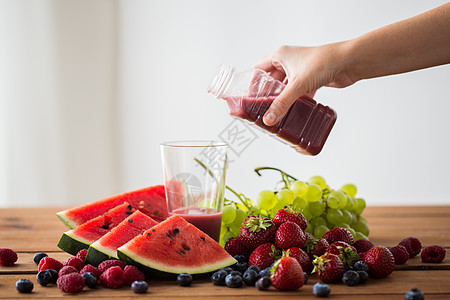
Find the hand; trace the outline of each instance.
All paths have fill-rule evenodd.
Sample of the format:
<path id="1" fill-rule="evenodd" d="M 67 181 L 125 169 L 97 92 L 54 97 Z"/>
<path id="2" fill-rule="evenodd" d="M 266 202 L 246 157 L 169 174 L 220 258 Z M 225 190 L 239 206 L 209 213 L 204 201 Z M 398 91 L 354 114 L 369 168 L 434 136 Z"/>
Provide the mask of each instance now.
<path id="1" fill-rule="evenodd" d="M 336 44 L 332 44 L 316 47 L 304 47 L 282 46 L 273 53 L 257 62 L 254 67 L 268 72 L 271 76 L 280 81 L 287 83 L 286 87 L 280 95 L 275 99 L 266 113 L 263 120 L 267 126 L 273 126 L 282 119 L 290 107 L 300 96 L 305 95 L 314 96 L 316 90 L 323 86 L 342 88 L 353 84 L 354 82 L 345 70 L 345 61 L 342 54 L 345 48 L 345 42 Z"/>

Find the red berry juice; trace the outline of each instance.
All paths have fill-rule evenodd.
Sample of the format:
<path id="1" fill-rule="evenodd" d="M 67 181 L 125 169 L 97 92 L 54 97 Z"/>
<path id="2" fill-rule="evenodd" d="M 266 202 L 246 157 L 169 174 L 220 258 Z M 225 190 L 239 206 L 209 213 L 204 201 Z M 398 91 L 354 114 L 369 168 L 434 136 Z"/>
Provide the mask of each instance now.
<path id="1" fill-rule="evenodd" d="M 263 122 L 263 116 L 270 106 L 276 97 L 273 96 L 256 98 L 257 97 L 224 98 L 227 102 L 231 115 L 245 119 L 274 134 L 280 138 L 293 144 L 293 148 L 302 153 L 312 155 L 317 155 L 322 149 L 329 134 L 336 120 L 337 116 L 334 110 L 317 102 L 308 96 L 303 96 L 296 100 L 283 119 L 273 126 L 266 126 Z"/>
<path id="2" fill-rule="evenodd" d="M 218 242 L 220 238 L 220 232 L 221 226 L 222 212 L 218 212 L 214 209 L 208 208 L 180 208 L 175 210 L 169 215 L 176 214 L 184 218 L 188 222 L 192 224 Z"/>

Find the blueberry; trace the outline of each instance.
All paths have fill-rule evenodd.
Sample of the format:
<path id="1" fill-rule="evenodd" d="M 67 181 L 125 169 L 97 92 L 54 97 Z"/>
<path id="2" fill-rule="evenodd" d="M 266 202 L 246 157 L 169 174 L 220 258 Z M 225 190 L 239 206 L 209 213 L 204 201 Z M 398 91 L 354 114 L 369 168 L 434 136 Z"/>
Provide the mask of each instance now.
<path id="1" fill-rule="evenodd" d="M 314 285 L 312 290 L 314 295 L 318 297 L 327 297 L 330 293 L 330 286 L 319 282 Z"/>
<path id="2" fill-rule="evenodd" d="M 271 284 L 271 281 L 269 277 L 265 277 L 265 276 L 260 278 L 256 281 L 255 285 L 258 289 L 259 290 L 268 290 Z"/>
<path id="3" fill-rule="evenodd" d="M 225 285 L 225 277 L 229 274 L 224 270 L 220 270 L 213 273 L 213 274 L 211 278 L 212 283 L 215 285 Z"/>
<path id="4" fill-rule="evenodd" d="M 247 257 L 243 255 L 236 255 L 232 257 L 234 258 L 239 262 L 243 263 L 243 262 L 247 263 L 248 261 Z"/>
<path id="5" fill-rule="evenodd" d="M 258 273 L 255 271 L 250 269 L 250 270 L 245 271 L 243 275 L 243 279 L 244 283 L 248 286 L 254 286 L 256 281 L 258 278 Z"/>
<path id="6" fill-rule="evenodd" d="M 41 259 L 48 256 L 46 253 L 42 252 L 35 254 L 33 258 L 33 261 L 37 264 L 35 265 L 39 265 Z"/>
<path id="7" fill-rule="evenodd" d="M 351 266 L 347 266 L 346 264 L 345 269 L 347 271 L 353 270 L 355 269 Z"/>
<path id="8" fill-rule="evenodd" d="M 269 267 L 265 269 L 260 271 L 258 274 L 258 277 L 262 278 L 263 277 L 270 277 L 271 275 L 270 267 Z"/>
<path id="9" fill-rule="evenodd" d="M 91 289 L 95 289 L 97 285 L 97 278 L 90 272 L 85 272 L 87 273 L 83 273 L 82 276 L 84 278 L 86 286 L 87 286 Z"/>
<path id="10" fill-rule="evenodd" d="M 238 271 L 242 273 L 246 271 L 248 267 L 248 263 L 246 262 L 239 262 L 234 265 L 234 270 Z"/>
<path id="11" fill-rule="evenodd" d="M 57 280 L 59 276 L 58 275 L 58 271 L 57 271 L 53 269 L 48 269 L 47 271 L 50 273 L 52 278 L 51 279 L 50 283 L 52 283 L 56 284 Z"/>
<path id="12" fill-rule="evenodd" d="M 252 266 L 249 266 L 247 270 L 253 270 L 257 272 L 255 273 L 259 273 L 261 271 L 259 267 L 255 265 L 250 265 Z"/>
<path id="13" fill-rule="evenodd" d="M 424 298 L 424 294 L 419 290 L 415 288 L 405 294 L 405 299 L 408 300 L 423 300 Z"/>
<path id="14" fill-rule="evenodd" d="M 50 283 L 52 282 L 53 278 L 52 274 L 49 271 L 45 270 L 44 270 L 37 273 L 36 278 L 37 282 L 42 286 L 46 286 Z"/>
<path id="15" fill-rule="evenodd" d="M 243 276 L 242 272 L 238 271 L 233 271 L 228 274 L 230 274 L 237 275 L 241 277 Z"/>
<path id="16" fill-rule="evenodd" d="M 228 274 L 225 279 L 225 282 L 228 287 L 233 288 L 238 288 L 242 286 L 243 282 L 243 281 L 242 277 L 236 274 Z"/>
<path id="17" fill-rule="evenodd" d="M 234 272 L 234 269 L 230 267 L 226 267 L 222 269 L 219 270 L 223 270 L 227 272 L 227 274 L 230 274 L 233 270 Z"/>
<path id="18" fill-rule="evenodd" d="M 363 271 L 368 272 L 369 270 L 369 268 L 367 264 L 363 261 L 358 261 L 354 264 L 353 269 L 356 271 Z"/>
<path id="19" fill-rule="evenodd" d="M 141 293 L 139 294 L 146 293 L 148 289 L 148 283 L 145 281 L 134 281 L 131 285 L 131 289 L 136 293 Z"/>
<path id="20" fill-rule="evenodd" d="M 32 289 L 33 291 L 34 284 L 29 280 L 25 279 L 21 279 L 17 281 L 15 285 L 16 289 L 19 293 L 31 293 Z"/>
<path id="21" fill-rule="evenodd" d="M 308 273 L 304 272 L 303 271 L 304 275 L 304 279 L 305 277 L 304 284 L 307 284 L 309 277 Z"/>
<path id="22" fill-rule="evenodd" d="M 367 272 L 365 271 L 357 271 L 357 272 L 359 276 L 359 284 L 363 284 L 367 282 L 369 278 L 369 276 Z"/>
<path id="23" fill-rule="evenodd" d="M 355 271 L 346 271 L 343 276 L 342 278 L 342 282 L 347 285 L 350 286 L 354 286 L 358 284 L 359 282 L 359 276 L 357 272 Z"/>
<path id="24" fill-rule="evenodd" d="M 181 286 L 190 286 L 192 284 L 193 278 L 191 274 L 186 273 L 182 273 L 177 276 L 177 283 Z"/>

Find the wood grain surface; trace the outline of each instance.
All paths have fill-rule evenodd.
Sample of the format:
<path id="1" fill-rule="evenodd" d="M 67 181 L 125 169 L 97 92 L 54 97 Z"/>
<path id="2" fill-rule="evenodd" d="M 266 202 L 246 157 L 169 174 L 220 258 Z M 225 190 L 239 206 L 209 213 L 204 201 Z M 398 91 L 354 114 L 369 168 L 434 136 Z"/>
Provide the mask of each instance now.
<path id="1" fill-rule="evenodd" d="M 0 266 L 0 299 L 26 299 L 30 298 L 53 299 L 67 299 L 67 297 L 86 298 L 110 298 L 131 299 L 146 298 L 161 299 L 165 298 L 202 299 L 255 299 L 259 298 L 288 299 L 318 299 L 312 295 L 312 285 L 318 281 L 316 275 L 311 275 L 308 284 L 294 292 L 279 292 L 272 287 L 269 291 L 262 292 L 253 287 L 244 287 L 236 289 L 213 285 L 208 279 L 194 281 L 191 287 L 180 287 L 173 281 L 149 279 L 149 292 L 143 295 L 134 294 L 128 286 L 113 290 L 100 287 L 94 290 L 86 288 L 80 293 L 75 295 L 66 295 L 53 285 L 42 287 L 36 281 L 37 268 L 32 259 L 36 252 L 47 252 L 50 256 L 62 261 L 71 256 L 63 252 L 56 246 L 61 234 L 69 229 L 56 217 L 55 213 L 65 208 L 61 207 L 47 207 L 45 208 L 16 208 L 0 209 L 0 247 L 11 248 L 18 252 L 19 260 L 14 266 L 4 267 Z M 371 231 L 369 237 L 376 245 L 394 246 L 405 237 L 412 236 L 419 238 L 424 247 L 433 244 L 443 245 L 449 253 L 450 247 L 450 206 L 408 207 L 370 207 L 366 208 L 364 215 L 368 220 Z M 366 284 L 353 287 L 349 287 L 340 283 L 331 284 L 331 299 L 404 299 L 404 293 L 415 287 L 423 291 L 428 299 L 450 299 L 450 260 L 448 254 L 443 263 L 436 264 L 422 263 L 419 256 L 411 259 L 405 264 L 397 266 L 393 274 L 383 279 L 370 279 Z M 32 294 L 20 294 L 15 289 L 14 283 L 21 278 L 31 279 L 35 285 Z"/>

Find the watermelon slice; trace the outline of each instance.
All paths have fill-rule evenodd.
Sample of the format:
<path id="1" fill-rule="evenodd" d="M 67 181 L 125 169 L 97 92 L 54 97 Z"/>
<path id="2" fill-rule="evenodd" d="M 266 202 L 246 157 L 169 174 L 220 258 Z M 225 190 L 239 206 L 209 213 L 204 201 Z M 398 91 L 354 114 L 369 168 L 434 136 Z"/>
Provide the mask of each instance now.
<path id="1" fill-rule="evenodd" d="M 60 239 L 57 246 L 64 251 L 73 255 L 76 255 L 81 249 L 88 249 L 90 245 L 107 233 L 135 211 L 135 209 L 128 203 L 126 202 L 109 210 L 105 214 L 92 219 L 72 230 L 65 232 Z"/>
<path id="2" fill-rule="evenodd" d="M 117 259 L 117 249 L 136 236 L 141 234 L 158 223 L 151 218 L 139 211 L 136 211 L 128 217 L 110 231 L 92 244 L 89 247 L 86 257 L 85 262 L 95 266 L 108 259 Z"/>
<path id="3" fill-rule="evenodd" d="M 133 208 L 137 209 L 159 222 L 168 217 L 168 215 L 164 185 L 157 185 L 120 194 L 99 200 L 85 204 L 66 210 L 57 213 L 57 216 L 71 229 L 73 229 L 89 220 L 94 218 L 123 203 L 123 202 L 127 202 L 132 205 Z"/>
<path id="4" fill-rule="evenodd" d="M 169 277 L 173 277 L 173 275 L 184 273 L 197 274 L 205 274 L 236 263 L 236 260 L 225 251 L 218 243 L 203 232 L 177 215 L 174 215 L 169 218 L 134 238 L 118 249 L 117 252 L 119 258 L 129 264 L 134 265 L 150 275 Z"/>

